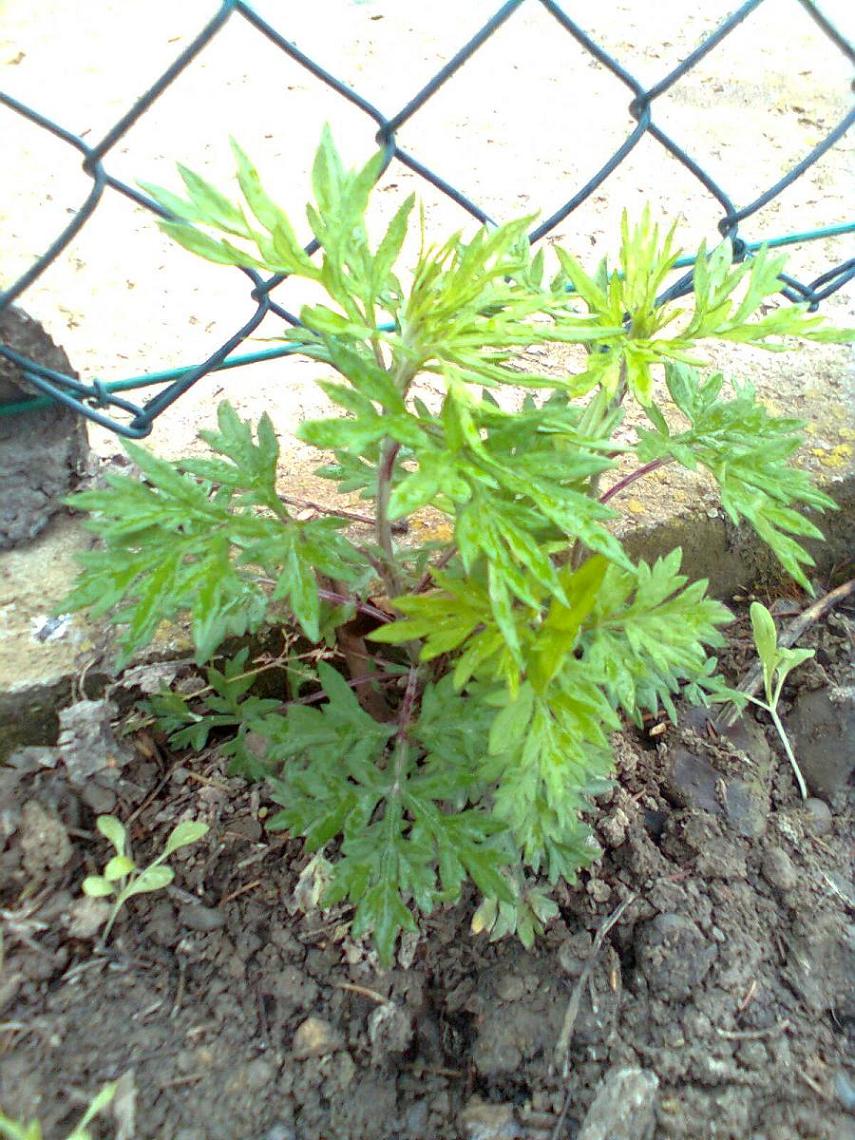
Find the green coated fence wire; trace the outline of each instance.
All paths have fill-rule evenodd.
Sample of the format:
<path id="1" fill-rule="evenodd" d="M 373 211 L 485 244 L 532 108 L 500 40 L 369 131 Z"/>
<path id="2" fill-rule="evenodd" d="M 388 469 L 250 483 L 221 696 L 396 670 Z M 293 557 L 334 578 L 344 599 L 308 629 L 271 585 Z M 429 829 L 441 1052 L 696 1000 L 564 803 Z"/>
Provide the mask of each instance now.
<path id="1" fill-rule="evenodd" d="M 416 117 L 440 88 L 471 60 L 518 8 L 538 5 L 570 37 L 625 87 L 634 127 L 598 171 L 528 236 L 533 243 L 543 239 L 605 183 L 643 138 L 650 138 L 677 160 L 697 181 L 700 190 L 719 204 L 719 235 L 732 241 L 736 258 L 750 257 L 762 244 L 743 239 L 739 226 L 775 199 L 840 141 L 855 122 L 855 110 L 851 110 L 779 180 L 740 208 L 704 167 L 653 120 L 654 104 L 767 0 L 748 0 L 731 13 L 690 54 L 652 86 L 646 87 L 588 34 L 582 22 L 569 14 L 581 6 L 549 0 L 507 0 L 431 79 L 392 113 L 388 115 L 302 50 L 243 0 L 223 0 L 210 20 L 136 103 L 93 145 L 7 92 L 0 91 L 0 105 L 22 117 L 36 130 L 46 132 L 82 156 L 82 171 L 91 181 L 88 196 L 59 235 L 15 283 L 0 294 L 0 311 L 20 299 L 92 218 L 107 192 L 117 193 L 161 217 L 171 216 L 142 192 L 112 175 L 105 165 L 114 147 L 196 61 L 230 21 L 242 21 L 267 41 L 374 123 L 376 142 L 385 150 L 388 163 L 402 164 L 484 225 L 495 220 L 476 202 L 398 143 L 397 131 Z M 200 363 L 113 381 L 83 381 L 45 367 L 0 342 L 0 355 L 13 363 L 39 395 L 0 405 L 0 416 L 19 415 L 60 401 L 94 422 L 131 439 L 148 435 L 156 418 L 201 379 L 211 373 L 276 359 L 301 351 L 299 342 L 254 352 L 242 351 L 269 313 L 297 326 L 297 318 L 277 302 L 275 292 L 283 277 L 264 278 L 253 270 L 239 269 L 245 275 L 255 307 L 252 316 Z M 788 301 L 806 304 L 813 310 L 855 276 L 855 257 L 829 267 L 810 283 L 782 274 L 780 292 Z M 840 53 L 855 64 L 855 48 L 813 0 L 791 0 L 807 12 L 825 38 L 830 53 Z M 855 233 L 855 221 L 778 236 L 764 242 L 768 246 L 784 246 Z M 692 257 L 686 257 L 674 267 L 685 271 L 660 298 L 661 302 L 692 291 Z M 140 405 L 120 393 L 157 386 L 157 393 Z"/>

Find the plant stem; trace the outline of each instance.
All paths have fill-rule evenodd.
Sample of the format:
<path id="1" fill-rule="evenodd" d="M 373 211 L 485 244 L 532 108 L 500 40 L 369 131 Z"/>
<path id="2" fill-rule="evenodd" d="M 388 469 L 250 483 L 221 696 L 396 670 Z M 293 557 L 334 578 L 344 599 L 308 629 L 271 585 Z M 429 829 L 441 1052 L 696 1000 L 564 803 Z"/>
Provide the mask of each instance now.
<path id="1" fill-rule="evenodd" d="M 376 522 L 376 532 L 377 542 L 384 554 L 386 563 L 383 574 L 384 583 L 391 598 L 401 593 L 401 583 L 399 574 L 395 564 L 391 525 L 388 515 L 388 511 L 392 487 L 392 477 L 397 456 L 400 450 L 400 443 L 387 437 L 382 444 L 378 478 Z"/>
<path id="2" fill-rule="evenodd" d="M 318 587 L 318 596 L 324 600 L 341 605 L 353 605 L 357 613 L 372 617 L 382 623 L 390 623 L 393 619 L 391 615 L 368 603 L 364 603 L 346 593 L 340 593 Z"/>
<path id="3" fill-rule="evenodd" d="M 432 581 L 432 576 L 435 571 L 443 569 L 450 562 L 457 552 L 457 548 L 455 544 L 451 544 L 443 553 L 436 562 L 431 565 L 425 572 L 414 589 L 413 594 L 419 594 L 425 591 Z"/>
<path id="4" fill-rule="evenodd" d="M 393 795 L 399 795 L 401 790 L 401 778 L 403 774 L 406 762 L 408 745 L 407 731 L 411 721 L 418 685 L 419 670 L 414 666 L 409 671 L 407 685 L 402 703 L 399 711 L 394 754 L 394 774 L 395 780 L 392 791 Z"/>
<path id="5" fill-rule="evenodd" d="M 633 483 L 655 470 L 672 462 L 670 458 L 659 458 L 637 468 L 619 480 L 599 497 L 599 502 L 605 504 L 613 497 L 620 493 Z"/>
<path id="6" fill-rule="evenodd" d="M 390 614 L 368 603 L 362 602 L 357 598 L 345 591 L 340 592 L 318 587 L 318 595 L 321 599 L 340 605 L 353 605 L 356 612 L 374 618 L 383 623 L 388 623 L 394 619 Z M 234 680 L 238 680 L 261 672 L 265 669 L 278 667 L 278 659 L 257 669 L 247 670 L 235 676 Z M 256 580 L 267 585 L 276 586 L 276 579 L 260 577 Z M 209 685 L 192 695 L 197 696 L 211 690 Z"/>
<path id="7" fill-rule="evenodd" d="M 808 799 L 808 792 L 805 781 L 790 744 L 789 740 L 775 708 L 769 705 L 762 704 L 769 714 L 775 727 L 793 771 L 803 800 Z"/>
<path id="8" fill-rule="evenodd" d="M 304 499 L 289 495 L 279 495 L 279 499 L 289 505 L 303 509 L 314 510 L 321 514 L 340 518 L 373 527 L 376 527 L 376 519 L 371 516 L 352 511 L 330 507 L 312 500 Z M 396 521 L 390 525 L 393 532 L 406 533 L 408 525 L 402 521 Z"/>
<path id="9" fill-rule="evenodd" d="M 105 926 L 101 934 L 100 943 L 101 947 L 105 946 L 122 905 L 125 899 L 119 893 L 118 900 L 114 904 Z"/>

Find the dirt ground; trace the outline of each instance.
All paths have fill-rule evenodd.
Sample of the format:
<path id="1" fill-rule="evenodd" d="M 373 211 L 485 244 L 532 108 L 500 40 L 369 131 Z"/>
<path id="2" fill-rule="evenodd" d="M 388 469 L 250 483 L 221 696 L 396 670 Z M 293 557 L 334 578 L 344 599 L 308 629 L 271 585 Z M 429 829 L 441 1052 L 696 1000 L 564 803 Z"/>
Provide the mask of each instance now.
<path id="1" fill-rule="evenodd" d="M 348 910 L 316 911 L 300 845 L 264 829 L 269 804 L 263 788 L 227 776 L 216 754 L 174 755 L 157 732 L 139 730 L 113 745 L 108 767 L 84 774 L 36 749 L 3 773 L 0 872 L 4 959 L 0 991 L 0 1102 L 8 1114 L 41 1117 L 48 1140 L 63 1135 L 104 1081 L 123 1077 L 123 1097 L 115 1121 L 97 1125 L 96 1136 L 212 1140 L 539 1140 L 660 1137 L 842 1140 L 855 1134 L 855 1067 L 850 1049 L 855 1028 L 852 815 L 846 780 L 853 766 L 855 613 L 844 606 L 800 640 L 818 651 L 787 690 L 786 717 L 813 797 L 802 805 L 776 739 L 752 717 L 720 735 L 696 712 L 660 735 L 628 731 L 619 739 L 617 783 L 596 805 L 603 860 L 559 894 L 560 916 L 529 952 L 513 939 L 492 944 L 469 933 L 474 898 L 424 921 L 420 936 L 403 942 L 395 969 L 380 970 L 368 945 L 348 937 Z M 175 857 L 176 884 L 128 903 L 105 950 L 97 949 L 79 884 L 104 864 L 106 844 L 93 828 L 100 811 L 128 820 L 139 861 L 158 849 L 177 818 L 202 819 L 212 828 L 204 840 Z M 745 622 L 735 628 L 727 666 L 741 676 L 750 660 Z M 597 1116 L 610 1130 L 583 1122 L 598 1092 Z"/>
<path id="2" fill-rule="evenodd" d="M 560 916 L 530 952 L 511 940 L 492 945 L 468 932 L 476 898 L 430 918 L 390 971 L 380 971 L 369 947 L 348 937 L 348 912 L 313 910 L 302 847 L 264 828 L 270 806 L 263 789 L 229 777 L 217 754 L 175 755 L 157 734 L 138 730 L 116 744 L 106 726 L 90 740 L 93 769 L 70 771 L 52 749 L 31 751 L 0 773 L 0 1099 L 6 1113 L 42 1119 L 47 1140 L 65 1135 L 103 1082 L 123 1078 L 118 1112 L 93 1126 L 96 1137 L 180 1140 L 548 1140 L 655 1137 L 844 1140 L 855 1136 L 853 806 L 851 798 L 855 629 L 852 608 L 842 608 L 801 640 L 819 651 L 787 691 L 786 714 L 814 797 L 803 806 L 774 735 L 752 718 L 730 736 L 718 736 L 697 716 L 661 733 L 620 737 L 616 786 L 597 805 L 603 860 L 559 896 Z M 405 133 L 402 142 L 500 218 L 553 208 L 594 171 L 628 130 L 625 97 L 530 3 Z M 164 242 L 146 213 L 114 197 L 24 300 L 86 378 L 112 379 L 201 360 L 252 311 L 240 275 L 207 266 Z M 355 163 L 371 144 L 366 124 L 237 21 L 116 152 L 110 168 L 121 177 L 173 184 L 176 160 L 223 181 L 229 173 L 225 137 L 234 132 L 296 213 L 305 201 L 308 160 L 326 119 Z M 744 204 L 780 176 L 841 116 L 850 76 L 795 0 L 770 0 L 659 107 L 659 121 L 681 139 L 699 138 L 699 155 Z M 0 0 L 2 85 L 90 140 L 101 136 L 218 7 L 207 0 L 124 0 L 87 11 L 55 0 Z M 289 37 L 388 111 L 400 106 L 499 5 L 492 0 L 424 5 L 320 0 L 311 5 L 258 5 Z M 90 187 L 64 149 L 0 108 L 0 128 L 17 177 L 0 181 L 0 284 L 13 281 L 66 223 Z M 158 423 L 151 443 L 161 455 L 183 454 L 226 394 L 246 416 L 269 410 L 283 435 L 283 480 L 304 489 L 316 459 L 287 439 L 295 421 L 321 412 L 311 363 L 293 361 L 208 378 Z M 619 211 L 652 198 L 666 217 L 683 217 L 687 244 L 713 232 L 718 213 L 676 166 L 647 144 L 556 236 L 593 264 L 615 241 Z M 207 821 L 210 834 L 173 860 L 178 878 L 166 892 L 132 900 L 101 951 L 80 894 L 83 877 L 103 867 L 107 846 L 93 825 L 103 811 L 129 821 L 136 855 L 145 860 L 180 817 Z M 722 3 L 648 5 L 635 1 L 586 9 L 591 33 L 648 83 L 666 73 L 731 7 Z M 845 141 L 745 228 L 749 240 L 845 221 L 851 142 Z M 800 358 L 752 358 L 743 372 L 772 404 L 782 391 L 820 389 L 829 417 L 849 415 L 846 349 Z M 800 247 L 792 271 L 806 279 L 846 256 L 842 237 Z M 397 167 L 379 191 L 384 212 L 417 186 L 413 174 Z M 442 233 L 461 216 L 428 192 L 428 222 Z M 729 666 L 740 676 L 749 657 L 744 623 L 735 633 Z M 842 324 L 851 310 L 851 293 L 832 298 L 828 314 Z M 93 444 L 103 458 L 119 452 L 115 437 L 94 431 Z M 815 422 L 814 466 L 833 451 Z"/>

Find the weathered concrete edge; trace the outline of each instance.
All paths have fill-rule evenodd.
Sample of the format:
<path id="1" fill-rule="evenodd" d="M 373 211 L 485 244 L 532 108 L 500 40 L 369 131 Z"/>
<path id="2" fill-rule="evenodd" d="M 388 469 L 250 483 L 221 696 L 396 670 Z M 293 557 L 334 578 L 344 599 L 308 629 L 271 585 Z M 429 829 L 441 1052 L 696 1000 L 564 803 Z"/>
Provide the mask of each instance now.
<path id="1" fill-rule="evenodd" d="M 707 578 L 711 593 L 726 601 L 735 593 L 763 586 L 772 587 L 786 578 L 784 572 L 770 551 L 748 527 L 734 528 L 719 514 L 713 519 L 704 511 L 689 511 L 659 522 L 627 529 L 621 536 L 632 555 L 651 561 L 679 546 L 683 552 L 682 568 L 690 579 Z M 68 666 L 35 684 L 0 693 L 0 764 L 16 749 L 26 745 L 54 745 L 57 740 L 59 711 L 71 701 L 80 668 L 69 660 Z M 838 502 L 839 511 L 815 517 L 827 540 L 804 543 L 816 561 L 816 572 L 822 574 L 855 558 L 855 472 L 826 484 L 824 489 Z M 180 628 L 174 628 L 142 657 L 141 663 L 187 658 L 190 643 Z M 106 670 L 103 656 L 86 675 L 85 688 L 87 697 L 99 696 L 113 679 Z M 104 622 L 85 635 L 85 643 L 105 647 L 110 641 Z"/>
<path id="2" fill-rule="evenodd" d="M 714 519 L 704 512 L 692 510 L 655 523 L 624 530 L 621 537 L 632 556 L 650 561 L 679 546 L 683 550 L 682 568 L 691 580 L 707 578 L 711 594 L 724 600 L 736 592 L 763 586 L 774 587 L 787 579 L 787 575 L 767 545 L 747 526 L 733 527 L 719 508 Z M 835 500 L 840 510 L 822 513 L 812 512 L 809 517 L 824 534 L 824 541 L 808 540 L 800 542 L 816 561 L 815 573 L 826 574 L 836 566 L 852 562 L 855 557 L 855 472 L 851 472 L 841 478 L 825 481 L 821 488 Z"/>

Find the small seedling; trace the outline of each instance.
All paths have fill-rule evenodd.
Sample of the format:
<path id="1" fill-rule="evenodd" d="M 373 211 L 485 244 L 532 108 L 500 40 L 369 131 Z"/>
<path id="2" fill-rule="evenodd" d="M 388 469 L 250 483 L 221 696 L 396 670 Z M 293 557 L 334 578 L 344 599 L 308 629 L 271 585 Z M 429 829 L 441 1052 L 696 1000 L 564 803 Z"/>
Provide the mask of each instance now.
<path id="1" fill-rule="evenodd" d="M 162 852 L 153 862 L 143 869 L 138 868 L 132 856 L 126 828 L 114 815 L 100 815 L 96 822 L 97 829 L 112 843 L 116 853 L 107 863 L 101 875 L 88 876 L 81 886 L 88 897 L 99 898 L 114 896 L 112 909 L 102 935 L 102 943 L 106 941 L 121 907 L 133 895 L 155 891 L 166 887 L 173 881 L 175 873 L 171 867 L 165 865 L 165 860 L 177 850 L 196 842 L 208 832 L 208 825 L 198 821 L 185 821 L 178 824 L 171 833 Z"/>
<path id="2" fill-rule="evenodd" d="M 91 1134 L 86 1126 L 111 1103 L 116 1093 L 118 1082 L 109 1082 L 99 1091 L 90 1104 L 83 1117 L 68 1136 L 66 1140 L 91 1140 Z M 43 1135 L 41 1124 L 36 1120 L 25 1123 L 8 1118 L 0 1109 L 0 1135 L 7 1140 L 42 1140 Z"/>
<path id="3" fill-rule="evenodd" d="M 759 602 L 754 602 L 749 609 L 754 641 L 762 668 L 765 700 L 748 695 L 748 700 L 767 711 L 776 729 L 794 773 L 802 798 L 807 799 L 808 794 L 806 785 L 785 730 L 777 712 L 777 706 L 785 680 L 789 673 L 800 664 L 814 656 L 814 650 L 797 648 L 789 649 L 778 645 L 775 623 L 769 610 Z"/>

